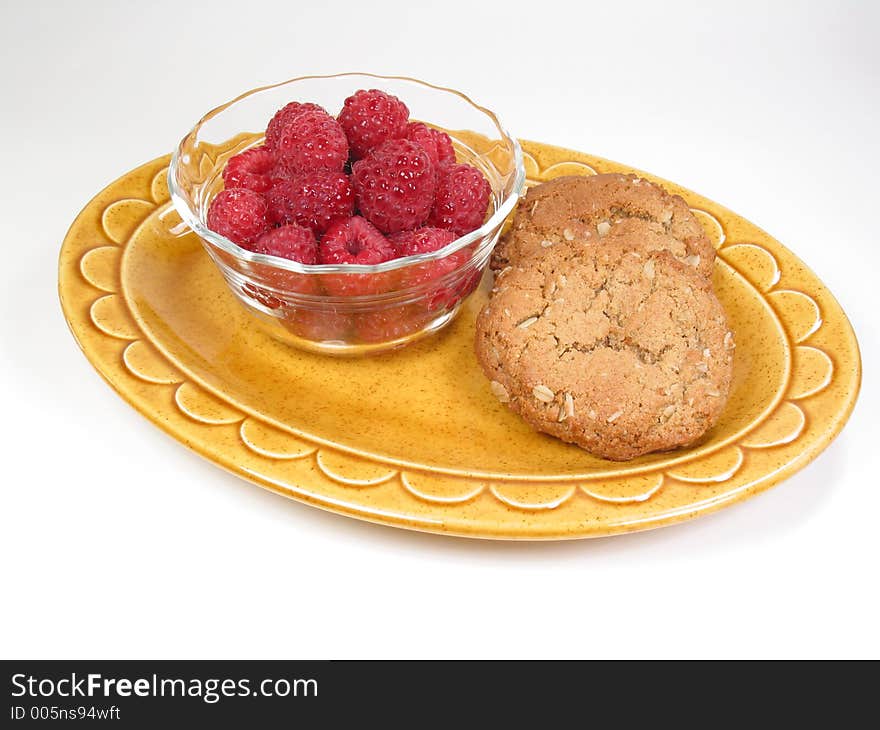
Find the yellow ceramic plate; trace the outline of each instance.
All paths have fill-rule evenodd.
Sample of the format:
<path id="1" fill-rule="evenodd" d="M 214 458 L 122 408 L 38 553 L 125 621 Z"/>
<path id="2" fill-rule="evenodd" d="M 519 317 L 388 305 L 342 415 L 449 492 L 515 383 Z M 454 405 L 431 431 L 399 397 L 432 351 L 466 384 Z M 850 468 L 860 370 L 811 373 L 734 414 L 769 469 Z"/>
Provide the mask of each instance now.
<path id="1" fill-rule="evenodd" d="M 855 402 L 860 382 L 859 348 L 848 320 L 833 296 L 795 255 L 754 225 L 692 192 L 640 172 L 686 198 L 719 250 L 714 282 L 737 338 L 733 392 L 722 420 L 697 447 L 620 463 L 607 462 L 530 429 L 494 398 L 473 357 L 474 316 L 486 298 L 486 285 L 467 302 L 457 320 L 440 334 L 397 352 L 367 359 L 335 359 L 294 350 L 263 335 L 230 293 L 195 236 L 168 233 L 179 220 L 167 201 L 166 156 L 132 171 L 101 192 L 76 219 L 61 247 L 59 285 L 63 311 L 84 353 L 120 395 L 169 434 L 216 464 L 273 491 L 329 510 L 377 522 L 426 531 L 489 538 L 553 539 L 597 536 L 663 526 L 729 505 L 774 485 L 812 460 L 840 432 Z M 565 174 L 633 171 L 623 165 L 567 150 L 524 141 L 528 177 L 532 183 Z"/>

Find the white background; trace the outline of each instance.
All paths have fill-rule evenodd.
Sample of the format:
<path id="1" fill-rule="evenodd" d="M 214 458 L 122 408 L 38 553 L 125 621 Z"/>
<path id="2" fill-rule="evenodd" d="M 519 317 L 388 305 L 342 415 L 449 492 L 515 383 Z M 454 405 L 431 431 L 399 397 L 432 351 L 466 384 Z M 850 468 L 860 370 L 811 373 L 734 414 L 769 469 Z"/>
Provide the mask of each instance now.
<path id="1" fill-rule="evenodd" d="M 0 655 L 7 658 L 649 657 L 880 656 L 878 580 L 880 493 L 877 434 L 878 147 L 880 14 L 876 3 L 678 3 L 674 2 L 530 3 L 444 2 L 429 10 L 382 2 L 222 2 L 4 3 L 0 26 L 3 149 L 0 168 L 0 243 L 4 247 L 0 352 L 3 458 L 0 515 Z M 687 524 L 630 536 L 554 544 L 505 544 L 421 535 L 338 517 L 270 494 L 215 468 L 156 429 L 111 391 L 81 354 L 63 321 L 56 294 L 57 254 L 67 226 L 94 193 L 138 164 L 168 152 L 203 112 L 251 87 L 307 73 L 349 70 L 402 73 L 464 90 L 498 112 L 516 134 L 630 163 L 698 191 L 758 223 L 800 255 L 837 295 L 860 337 L 865 367 L 864 389 L 848 427 L 808 469 L 753 500 Z"/>

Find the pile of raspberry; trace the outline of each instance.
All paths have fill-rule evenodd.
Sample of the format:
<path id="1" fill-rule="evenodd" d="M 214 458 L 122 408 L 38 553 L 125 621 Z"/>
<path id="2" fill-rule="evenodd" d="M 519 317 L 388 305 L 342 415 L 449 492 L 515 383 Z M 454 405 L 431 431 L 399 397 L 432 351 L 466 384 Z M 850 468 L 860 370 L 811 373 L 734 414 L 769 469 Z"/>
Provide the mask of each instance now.
<path id="1" fill-rule="evenodd" d="M 212 200 L 207 217 L 208 227 L 246 249 L 310 264 L 376 264 L 400 257 L 434 251 L 483 224 L 491 190 L 483 174 L 473 166 L 457 163 L 449 135 L 409 118 L 409 108 L 397 97 L 376 89 L 358 91 L 348 98 L 336 119 L 315 103 L 291 102 L 277 112 L 267 126 L 264 144 L 232 157 L 223 172 L 225 188 Z M 370 288 L 353 276 L 325 277 L 326 293 L 339 295 L 365 293 Z M 448 267 L 440 266 L 435 272 L 441 276 Z"/>

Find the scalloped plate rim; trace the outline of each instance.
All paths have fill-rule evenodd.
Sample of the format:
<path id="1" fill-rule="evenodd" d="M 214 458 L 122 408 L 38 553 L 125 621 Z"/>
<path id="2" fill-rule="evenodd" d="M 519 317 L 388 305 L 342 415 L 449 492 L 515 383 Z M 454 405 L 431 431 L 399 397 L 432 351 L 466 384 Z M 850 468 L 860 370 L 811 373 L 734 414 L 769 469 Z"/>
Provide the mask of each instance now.
<path id="1" fill-rule="evenodd" d="M 270 478 L 249 472 L 234 462 L 212 457 L 208 449 L 182 437 L 154 407 L 148 407 L 129 394 L 123 383 L 125 373 L 108 371 L 90 355 L 89 345 L 80 336 L 69 296 L 65 293 L 66 275 L 64 264 L 68 248 L 73 246 L 73 232 L 100 198 L 113 187 L 127 180 L 134 172 L 168 162 L 165 155 L 122 174 L 96 194 L 77 215 L 64 238 L 58 260 L 58 294 L 65 320 L 78 346 L 97 372 L 127 403 L 179 443 L 227 471 L 269 490 L 334 513 L 357 517 L 370 522 L 438 534 L 508 540 L 551 540 L 574 539 L 620 534 L 665 526 L 710 513 L 776 485 L 811 462 L 840 434 L 855 407 L 861 387 L 862 369 L 859 345 L 851 322 L 835 297 L 808 266 L 789 251 L 809 276 L 824 288 L 843 320 L 843 333 L 852 348 L 852 371 L 849 375 L 851 389 L 829 418 L 818 436 L 781 468 L 739 488 L 709 499 L 657 512 L 639 520 L 630 520 L 624 524 L 606 524 L 585 528 L 577 533 L 559 533 L 552 530 L 536 530 L 526 534 L 520 531 L 458 524 L 453 521 L 419 517 L 387 510 L 372 510 L 317 494 L 302 486 L 286 486 Z M 647 178 L 667 182 L 651 173 L 645 173 L 625 165 L 602 159 L 609 164 L 631 169 Z M 100 292 L 96 299 L 108 294 L 83 278 L 80 284 Z M 564 151 L 551 145 L 521 140 L 525 147 L 539 146 Z M 150 383 L 152 388 L 176 388 L 178 384 Z M 125 243 L 111 242 L 91 245 L 87 251 L 101 244 L 125 248 Z M 758 229 L 784 249 L 784 245 Z M 790 343 L 791 348 L 809 342 Z M 157 209 L 163 205 L 157 200 L 154 204 Z M 827 353 L 834 360 L 833 350 Z M 102 332 L 101 336 L 114 337 Z"/>

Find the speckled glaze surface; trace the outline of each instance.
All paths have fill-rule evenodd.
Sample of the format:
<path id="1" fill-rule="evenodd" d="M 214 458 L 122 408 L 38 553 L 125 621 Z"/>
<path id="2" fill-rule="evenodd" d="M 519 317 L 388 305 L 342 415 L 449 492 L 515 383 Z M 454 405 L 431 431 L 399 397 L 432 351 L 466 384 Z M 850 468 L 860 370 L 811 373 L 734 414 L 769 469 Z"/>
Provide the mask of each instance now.
<path id="1" fill-rule="evenodd" d="M 297 350 L 268 337 L 234 298 L 194 235 L 173 235 L 179 219 L 169 204 L 166 184 L 167 156 L 126 174 L 95 197 L 75 220 L 62 246 L 59 269 L 59 290 L 64 314 L 86 357 L 126 401 L 179 441 L 216 464 L 277 493 L 342 514 L 401 527 L 448 534 L 500 539 L 558 539 L 600 536 L 668 525 L 732 504 L 772 486 L 811 461 L 841 430 L 855 403 L 860 383 L 859 349 L 850 323 L 831 293 L 794 254 L 757 227 L 720 206 L 674 184 L 604 159 L 537 143 L 523 142 L 530 184 L 568 173 L 635 172 L 683 196 L 702 222 L 719 252 L 713 280 L 738 342 L 731 398 L 719 424 L 695 447 L 620 463 L 608 462 L 532 430 L 495 399 L 473 356 L 473 321 L 487 294 L 487 282 L 465 303 L 457 319 L 440 333 L 399 351 L 368 358 L 338 359 Z"/>

